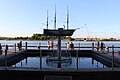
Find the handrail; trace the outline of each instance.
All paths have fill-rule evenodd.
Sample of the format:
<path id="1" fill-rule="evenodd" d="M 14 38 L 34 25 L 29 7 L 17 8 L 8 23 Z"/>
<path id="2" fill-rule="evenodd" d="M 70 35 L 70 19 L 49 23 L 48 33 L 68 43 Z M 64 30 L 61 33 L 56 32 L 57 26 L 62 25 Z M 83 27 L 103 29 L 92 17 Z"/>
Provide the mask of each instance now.
<path id="1" fill-rule="evenodd" d="M 92 46 L 87 46 L 89 47 L 83 46 L 76 46 L 73 48 L 92 48 Z M 15 47 L 15 45 L 8 45 L 8 47 Z M 26 47 L 39 47 L 37 46 L 29 46 L 29 45 Z M 66 48 L 68 46 L 61 46 L 61 48 Z M 120 47 L 116 46 L 113 48 L 120 48 Z M 7 45 L 2 45 L 0 46 L 5 47 Z M 49 47 L 45 45 L 46 46 L 39 46 L 42 47 Z M 108 46 L 108 48 L 112 48 L 112 46 Z M 27 46 L 23 46 L 21 47 L 25 47 Z M 96 47 L 95 47 L 93 48 L 98 48 Z M 16 47 L 18 47 L 17 45 Z M 104 46 L 103 48 L 105 48 Z M 56 45 L 56 47 L 57 47 L 57 46 Z M 100 48 L 100 47 L 99 46 L 99 48 Z"/>
<path id="2" fill-rule="evenodd" d="M 92 46 L 86 47 L 87 46 L 82 46 L 78 47 L 80 46 L 76 46 L 73 48 L 92 48 Z M 15 47 L 15 45 L 8 45 L 8 47 Z M 37 49 L 38 46 L 27 46 L 28 47 L 36 47 Z M 67 46 L 61 46 L 61 48 L 67 48 Z M 41 47 L 46 47 L 47 48 L 49 46 L 40 46 Z M 108 46 L 108 48 L 112 48 L 112 46 Z M 2 47 L 5 47 L 5 45 L 2 45 Z M 116 48 L 120 48 L 120 47 L 113 47 Z M 22 47 L 26 47 L 26 46 L 22 46 Z M 98 48 L 96 47 L 95 47 L 93 48 Z M 107 48 L 105 47 L 104 47 L 102 48 Z M 18 47 L 17 45 L 16 47 Z M 99 46 L 99 48 L 100 48 L 100 47 Z"/>

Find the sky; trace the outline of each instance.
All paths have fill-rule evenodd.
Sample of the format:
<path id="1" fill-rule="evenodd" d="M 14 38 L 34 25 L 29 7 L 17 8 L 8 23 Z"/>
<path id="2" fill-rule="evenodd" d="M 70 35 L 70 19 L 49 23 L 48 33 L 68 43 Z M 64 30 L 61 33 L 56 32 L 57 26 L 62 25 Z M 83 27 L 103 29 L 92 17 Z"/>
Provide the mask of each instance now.
<path id="1" fill-rule="evenodd" d="M 55 6 L 56 4 L 56 10 L 57 24 L 57 28 L 63 28 L 63 24 L 64 25 L 66 26 L 67 8 L 68 5 L 69 13 L 69 28 L 72 29 L 76 29 L 72 37 L 75 38 L 89 37 L 96 38 L 111 38 L 109 37 L 116 38 L 120 38 L 120 4 L 120 0 L 0 0 L 0 36 L 3 37 L 17 37 L 24 36 L 22 37 L 31 36 L 35 33 L 39 33 L 42 34 L 44 29 L 46 28 L 47 11 L 48 9 L 49 25 L 49 29 L 53 29 L 54 25 Z"/>

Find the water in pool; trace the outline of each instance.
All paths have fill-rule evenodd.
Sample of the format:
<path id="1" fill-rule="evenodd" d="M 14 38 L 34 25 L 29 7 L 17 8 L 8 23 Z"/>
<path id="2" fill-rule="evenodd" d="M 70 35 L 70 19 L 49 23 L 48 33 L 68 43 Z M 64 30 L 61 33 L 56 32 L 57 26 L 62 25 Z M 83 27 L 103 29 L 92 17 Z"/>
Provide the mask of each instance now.
<path id="1" fill-rule="evenodd" d="M 78 60 L 78 67 L 81 68 L 105 68 L 108 67 L 102 64 L 102 63 L 97 61 L 90 57 L 79 57 Z M 36 68 L 40 68 L 40 58 L 38 57 L 27 57 L 27 58 L 19 62 L 14 65 L 11 66 L 13 67 L 21 67 Z M 76 57 L 72 57 L 72 61 L 70 65 L 70 63 L 65 65 L 66 64 L 62 64 L 61 67 L 62 68 L 76 68 L 77 67 L 76 62 Z M 46 57 L 42 57 L 42 67 L 45 68 L 57 68 L 57 66 L 55 65 L 47 64 L 46 61 Z"/>

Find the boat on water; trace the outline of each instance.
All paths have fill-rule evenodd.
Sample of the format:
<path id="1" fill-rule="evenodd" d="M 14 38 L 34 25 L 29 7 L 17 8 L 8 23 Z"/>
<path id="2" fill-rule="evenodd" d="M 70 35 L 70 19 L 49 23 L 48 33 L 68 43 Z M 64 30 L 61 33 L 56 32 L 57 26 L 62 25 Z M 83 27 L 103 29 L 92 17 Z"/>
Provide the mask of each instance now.
<path id="1" fill-rule="evenodd" d="M 54 36 L 52 35 L 57 36 L 59 35 L 64 36 L 71 36 L 75 30 L 76 29 L 68 29 L 64 30 L 63 28 L 58 28 L 62 30 L 58 31 L 60 30 L 50 29 L 44 29 L 44 33 L 45 35 Z"/>

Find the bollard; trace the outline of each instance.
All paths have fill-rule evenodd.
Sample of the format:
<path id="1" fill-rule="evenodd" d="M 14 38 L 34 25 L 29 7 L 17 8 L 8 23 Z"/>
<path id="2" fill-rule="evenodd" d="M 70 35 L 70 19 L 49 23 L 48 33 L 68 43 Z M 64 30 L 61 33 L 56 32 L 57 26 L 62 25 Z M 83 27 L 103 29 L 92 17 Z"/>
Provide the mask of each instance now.
<path id="1" fill-rule="evenodd" d="M 114 46 L 112 46 L 112 70 L 114 70 Z"/>
<path id="2" fill-rule="evenodd" d="M 78 71 L 78 50 L 76 50 L 76 65 Z"/>
<path id="3" fill-rule="evenodd" d="M 92 41 L 92 49 L 94 52 L 94 43 Z"/>
<path id="4" fill-rule="evenodd" d="M 25 44 L 25 48 L 27 51 L 27 41 Z"/>

